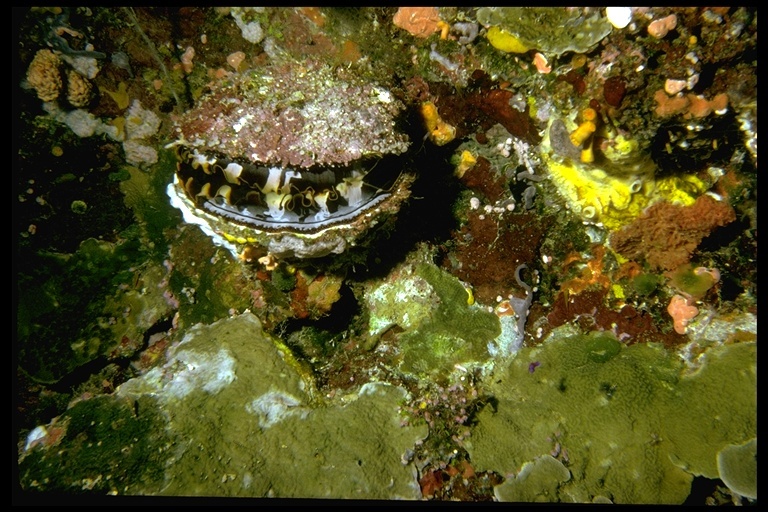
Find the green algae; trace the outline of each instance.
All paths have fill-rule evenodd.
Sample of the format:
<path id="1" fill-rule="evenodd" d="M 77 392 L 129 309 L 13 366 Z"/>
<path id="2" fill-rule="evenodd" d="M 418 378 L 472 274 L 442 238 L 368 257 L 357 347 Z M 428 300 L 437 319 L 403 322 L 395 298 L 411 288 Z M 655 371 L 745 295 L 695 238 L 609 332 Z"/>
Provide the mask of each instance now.
<path id="1" fill-rule="evenodd" d="M 705 272 L 697 272 L 692 264 L 685 264 L 669 273 L 670 281 L 670 286 L 689 295 L 695 300 L 701 299 L 716 282 L 715 278 L 705 268 Z"/>
<path id="2" fill-rule="evenodd" d="M 523 349 L 507 368 L 500 369 L 488 389 L 497 399 L 496 408 L 487 407 L 479 413 L 468 450 L 477 471 L 492 470 L 507 475 L 520 472 L 524 464 L 546 454 L 555 453 L 571 472 L 571 480 L 558 486 L 557 501 L 589 502 L 598 497 L 607 497 L 615 503 L 682 503 L 688 495 L 694 474 L 718 479 L 716 463 L 718 452 L 728 444 L 744 442 L 756 435 L 755 344 L 747 343 L 712 348 L 708 351 L 702 368 L 690 375 L 685 373 L 683 362 L 660 346 L 642 343 L 623 348 L 610 358 L 594 358 L 595 336 L 556 336 L 542 347 Z M 540 363 L 533 373 L 528 366 L 531 362 Z"/>
<path id="3" fill-rule="evenodd" d="M 78 402 L 63 414 L 48 430 L 50 437 L 58 428 L 66 431 L 66 436 L 48 449 L 34 448 L 20 461 L 19 468 L 20 483 L 27 490 L 75 493 L 86 491 L 132 494 L 140 489 L 158 491 L 163 480 L 163 467 L 169 442 L 164 433 L 164 420 L 155 408 L 154 400 L 149 397 L 143 397 L 136 401 L 116 400 L 106 395 Z"/>
<path id="4" fill-rule="evenodd" d="M 159 256 L 164 255 L 167 248 L 168 232 L 180 223 L 181 217 L 178 211 L 170 205 L 165 191 L 167 184 L 171 181 L 176 165 L 176 158 L 172 151 L 162 149 L 158 154 L 158 163 L 152 167 L 152 172 L 145 172 L 135 167 L 127 166 L 120 170 L 122 177 L 128 174 L 130 179 L 120 179 L 120 189 L 123 193 L 125 203 L 133 212 L 146 246 Z"/>
<path id="5" fill-rule="evenodd" d="M 200 322 L 209 323 L 229 316 L 231 310 L 243 310 L 252 306 L 253 302 L 252 293 L 256 287 L 249 278 L 245 267 L 233 261 L 230 253 L 225 249 L 215 246 L 197 226 L 188 225 L 182 226 L 171 247 L 170 256 L 174 264 L 169 279 L 169 287 L 179 302 L 180 322 L 182 326 L 193 325 Z M 276 292 L 270 296 L 270 304 L 275 304 L 279 300 L 288 304 L 282 294 L 272 286 L 269 287 Z"/>
<path id="6" fill-rule="evenodd" d="M 643 273 L 636 276 L 632 281 L 632 288 L 641 296 L 649 296 L 658 288 L 662 281 L 661 277 L 651 273 Z"/>
<path id="7" fill-rule="evenodd" d="M 340 402 L 322 404 L 314 399 L 311 385 L 290 357 L 276 348 L 272 340 L 263 333 L 257 319 L 249 313 L 208 326 L 198 325 L 190 330 L 176 353 L 176 365 L 180 370 L 170 383 L 164 383 L 159 374 L 125 388 L 122 393 L 160 393 L 175 432 L 184 442 L 167 471 L 169 485 L 162 494 L 185 495 L 366 498 L 417 497 L 418 491 L 412 468 L 403 465 L 399 456 L 425 434 L 423 427 L 401 427 L 396 409 L 404 396 L 402 390 L 387 385 L 372 385 Z M 184 371 L 189 364 L 196 370 Z"/>
<path id="8" fill-rule="evenodd" d="M 609 334 L 600 334 L 591 336 L 585 347 L 587 357 L 591 362 L 603 363 L 608 361 L 619 353 L 622 347 L 621 343 Z"/>
<path id="9" fill-rule="evenodd" d="M 459 280 L 425 260 L 405 265 L 399 272 L 400 277 L 380 285 L 368 293 L 367 298 L 371 315 L 369 321 L 370 336 L 376 336 L 394 324 L 405 330 L 399 337 L 398 345 L 401 356 L 400 371 L 418 375 L 447 376 L 457 364 L 483 364 L 490 359 L 488 344 L 500 335 L 501 329 L 498 317 L 479 306 L 471 304 L 469 291 Z"/>
<path id="10" fill-rule="evenodd" d="M 21 481 L 26 488 L 44 490 L 69 490 L 86 483 L 91 489 L 130 494 L 205 496 L 310 497 L 385 499 L 421 497 L 414 466 L 403 462 L 403 454 L 426 436 L 425 424 L 403 425 L 398 409 L 407 395 L 404 389 L 383 383 L 369 383 L 347 395 L 329 401 L 316 396 L 309 375 L 281 344 L 264 333 L 256 316 L 248 313 L 211 324 L 192 326 L 172 349 L 167 363 L 121 385 L 116 394 L 79 402 L 60 422 L 69 422 L 66 434 L 55 448 L 32 447 L 25 455 Z M 52 478 L 48 474 L 64 461 L 68 470 Z"/>
<path id="11" fill-rule="evenodd" d="M 756 406 L 757 402 L 756 343 L 745 342 L 730 345 L 714 346 L 707 350 L 702 357 L 702 365 L 698 370 L 682 379 L 668 405 L 669 414 L 665 419 L 664 430 L 666 436 L 677 448 L 671 455 L 675 463 L 695 475 L 700 475 L 710 478 L 719 478 L 716 454 L 728 444 L 740 444 L 756 436 L 757 429 Z M 672 414 L 677 411 L 677 417 Z"/>
<path id="12" fill-rule="evenodd" d="M 756 438 L 740 445 L 727 445 L 718 454 L 718 470 L 720 477 L 732 491 L 739 495 L 752 499 L 757 499 L 757 442 Z"/>
<path id="13" fill-rule="evenodd" d="M 280 265 L 272 272 L 271 279 L 272 284 L 279 290 L 283 292 L 289 292 L 295 288 L 297 282 L 295 273 L 290 271 L 285 265 Z"/>
<path id="14" fill-rule="evenodd" d="M 131 266 L 144 255 L 138 240 L 127 240 L 118 244 L 87 238 L 74 254 L 66 254 L 43 252 L 28 256 L 26 263 L 33 272 L 28 275 L 20 275 L 18 284 L 19 296 L 17 323 L 19 343 L 19 363 L 22 369 L 34 379 L 43 382 L 55 382 L 79 366 L 88 362 L 111 349 L 117 341 L 111 335 L 109 328 L 99 320 L 107 307 L 107 302 L 118 286 L 130 283 L 134 275 Z"/>
<path id="15" fill-rule="evenodd" d="M 571 474 L 562 462 L 549 455 L 544 455 L 530 462 L 525 463 L 519 474 L 514 478 L 509 479 L 494 489 L 496 498 L 503 502 L 551 502 L 556 501 L 558 488 L 560 484 L 570 480 Z"/>

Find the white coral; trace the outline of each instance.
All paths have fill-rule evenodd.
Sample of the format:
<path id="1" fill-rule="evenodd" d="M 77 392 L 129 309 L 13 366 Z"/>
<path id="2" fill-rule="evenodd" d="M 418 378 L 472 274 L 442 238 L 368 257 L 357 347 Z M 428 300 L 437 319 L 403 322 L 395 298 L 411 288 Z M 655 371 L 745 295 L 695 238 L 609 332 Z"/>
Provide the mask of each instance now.
<path id="1" fill-rule="evenodd" d="M 158 131 L 161 121 L 159 117 L 151 110 L 143 109 L 139 100 L 134 100 L 126 115 L 126 139 L 130 140 L 137 139 L 141 139 L 152 136 Z"/>
<path id="2" fill-rule="evenodd" d="M 89 112 L 83 109 L 78 109 L 70 111 L 63 110 L 54 102 L 47 102 L 43 104 L 43 109 L 54 119 L 58 122 L 66 125 L 78 136 L 82 138 L 91 136 L 105 134 L 113 140 L 119 140 L 118 130 L 117 127 L 104 123 Z"/>
<path id="3" fill-rule="evenodd" d="M 69 64 L 72 68 L 83 76 L 89 79 L 95 78 L 100 71 L 99 65 L 96 58 L 83 56 L 73 56 L 62 55 L 61 59 Z"/>
<path id="4" fill-rule="evenodd" d="M 264 32 L 258 21 L 253 21 L 246 23 L 243 18 L 245 8 L 236 7 L 231 9 L 231 14 L 241 31 L 243 38 L 254 44 L 259 43 L 264 37 Z"/>
<path id="5" fill-rule="evenodd" d="M 76 109 L 65 114 L 64 119 L 64 123 L 77 135 L 82 138 L 92 136 L 94 134 L 101 123 L 101 121 L 90 113 L 82 109 Z"/>
<path id="6" fill-rule="evenodd" d="M 123 143 L 123 147 L 126 161 L 131 164 L 137 166 L 152 165 L 158 162 L 158 154 L 156 150 L 137 141 L 133 140 L 128 140 Z"/>

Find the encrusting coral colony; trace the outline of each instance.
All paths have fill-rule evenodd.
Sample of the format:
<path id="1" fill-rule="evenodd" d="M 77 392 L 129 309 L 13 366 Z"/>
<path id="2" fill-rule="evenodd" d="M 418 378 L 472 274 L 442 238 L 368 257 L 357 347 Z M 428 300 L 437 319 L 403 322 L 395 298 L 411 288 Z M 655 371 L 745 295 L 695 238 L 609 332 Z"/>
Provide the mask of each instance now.
<path id="1" fill-rule="evenodd" d="M 757 9 L 746 7 L 143 7 L 34 7 L 13 9 L 18 70 L 14 101 L 17 269 L 17 413 L 19 501 L 122 495 L 727 505 L 757 503 L 756 321 L 757 315 Z"/>

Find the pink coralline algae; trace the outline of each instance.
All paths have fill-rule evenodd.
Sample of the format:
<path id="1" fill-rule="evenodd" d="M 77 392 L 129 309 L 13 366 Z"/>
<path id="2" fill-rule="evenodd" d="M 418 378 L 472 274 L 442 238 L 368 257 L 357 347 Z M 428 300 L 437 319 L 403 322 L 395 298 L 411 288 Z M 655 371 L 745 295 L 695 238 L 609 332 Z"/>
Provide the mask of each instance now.
<path id="1" fill-rule="evenodd" d="M 344 69 L 336 70 L 318 63 L 304 62 L 265 67 L 236 74 L 214 85 L 209 93 L 200 99 L 194 108 L 179 116 L 176 129 L 177 135 L 191 149 L 207 153 L 216 152 L 231 159 L 238 158 L 265 166 L 298 167 L 308 168 L 317 165 L 345 165 L 367 156 L 405 153 L 409 145 L 408 138 L 397 129 L 397 121 L 405 106 L 382 86 L 367 81 Z"/>
<path id="2" fill-rule="evenodd" d="M 428 37 L 439 29 L 438 23 L 440 22 L 439 12 L 436 7 L 400 7 L 394 17 L 393 20 L 394 25 L 407 31 L 416 37 L 423 38 Z"/>
<path id="3" fill-rule="evenodd" d="M 648 34 L 660 40 L 677 27 L 677 16 L 673 13 L 668 16 L 651 22 L 648 27 Z"/>
<path id="4" fill-rule="evenodd" d="M 675 331 L 679 334 L 685 334 L 687 330 L 687 325 L 698 315 L 699 311 L 697 307 L 693 305 L 689 299 L 680 294 L 676 294 L 672 298 L 667 308 L 668 312 L 673 319 Z"/>

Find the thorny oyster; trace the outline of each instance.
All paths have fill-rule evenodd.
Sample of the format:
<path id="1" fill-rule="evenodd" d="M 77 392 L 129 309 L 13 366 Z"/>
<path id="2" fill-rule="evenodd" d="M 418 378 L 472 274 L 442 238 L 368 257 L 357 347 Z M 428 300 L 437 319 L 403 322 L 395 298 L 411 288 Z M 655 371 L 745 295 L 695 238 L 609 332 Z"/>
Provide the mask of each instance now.
<path id="1" fill-rule="evenodd" d="M 396 129 L 404 107 L 389 91 L 343 70 L 307 63 L 290 63 L 234 74 L 215 85 L 193 108 L 176 119 L 177 140 L 173 142 L 179 162 L 174 182 L 167 187 L 172 204 L 182 210 L 186 221 L 197 224 L 217 242 L 238 254 L 238 244 L 263 245 L 275 258 L 314 258 L 343 252 L 371 227 L 395 213 L 408 195 L 412 176 L 403 171 L 404 157 L 409 145 L 408 137 Z"/>

